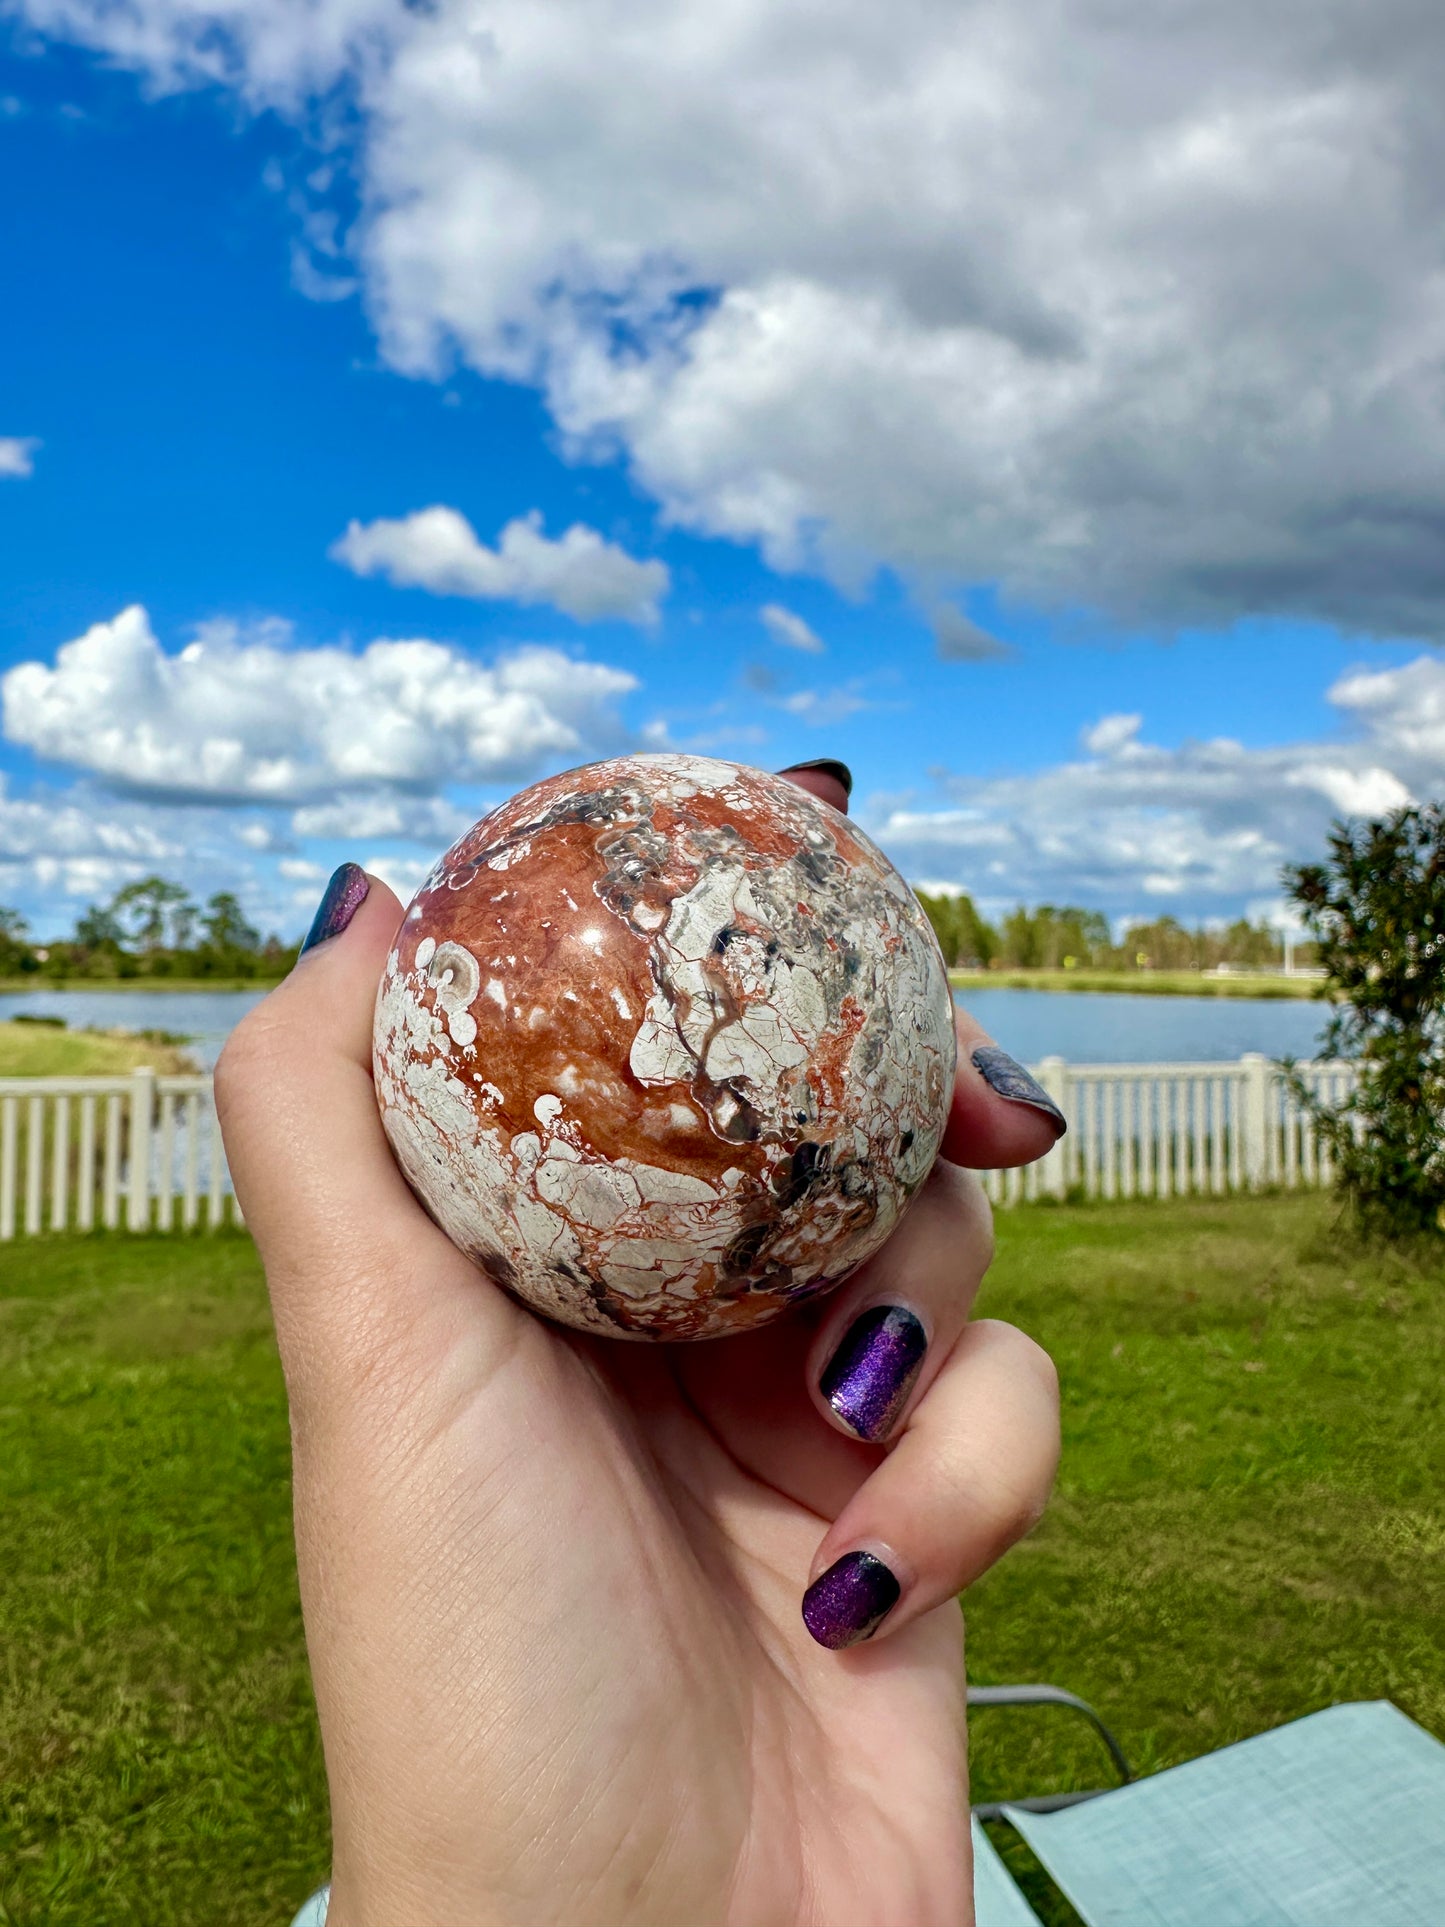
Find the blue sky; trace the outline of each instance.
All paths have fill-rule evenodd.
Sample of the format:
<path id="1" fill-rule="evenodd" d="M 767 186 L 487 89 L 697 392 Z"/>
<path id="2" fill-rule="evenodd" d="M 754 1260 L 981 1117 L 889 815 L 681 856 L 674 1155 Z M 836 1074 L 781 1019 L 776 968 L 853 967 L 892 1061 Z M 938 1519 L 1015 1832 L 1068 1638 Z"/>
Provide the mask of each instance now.
<path id="1" fill-rule="evenodd" d="M 1441 595 L 1438 345 L 1404 222 L 1423 221 L 1407 151 L 1376 181 L 1369 127 L 1359 128 L 1360 225 L 1307 206 L 1277 130 L 1286 107 L 1324 114 L 1325 76 L 1280 65 L 1264 118 L 1257 69 L 1221 121 L 1236 50 L 1224 40 L 1208 98 L 1185 95 L 1136 134 L 1161 165 L 1157 202 L 1120 233 L 1105 186 L 1130 156 L 1109 145 L 1051 163 L 1036 134 L 1062 81 L 1015 48 L 1017 120 L 991 136 L 1075 197 L 1072 254 L 1044 231 L 1001 248 L 1018 182 L 1000 164 L 943 174 L 935 207 L 907 197 L 912 126 L 972 154 L 967 35 L 918 0 L 918 63 L 875 79 L 864 13 L 840 7 L 837 50 L 853 78 L 837 102 L 747 33 L 699 57 L 778 96 L 775 123 L 744 113 L 695 132 L 669 109 L 634 153 L 660 79 L 608 45 L 591 64 L 507 5 L 489 12 L 499 53 L 470 100 L 458 56 L 481 0 L 453 0 L 425 18 L 380 0 L 339 0 L 314 45 L 266 0 L 239 36 L 232 9 L 135 0 L 123 38 L 112 11 L 79 0 L 33 0 L 0 24 L 0 237 L 10 296 L 0 307 L 0 895 L 49 935 L 132 876 L 160 868 L 202 895 L 235 888 L 264 924 L 294 935 L 334 862 L 354 856 L 405 887 L 469 818 L 529 777 L 617 747 L 674 744 L 771 766 L 827 754 L 852 764 L 857 812 L 915 880 L 966 886 L 991 907 L 1044 899 L 1195 919 L 1269 910 L 1280 861 L 1313 853 L 1332 814 L 1427 794 L 1445 746 L 1445 675 L 1432 645 Z M 812 164 L 788 173 L 799 116 L 821 114 L 806 151 L 850 127 L 874 83 L 898 118 L 855 167 L 844 143 L 826 199 L 844 211 L 823 245 Z M 1145 262 L 1167 293 L 1124 353 Z M 1320 246 L 1354 293 L 1348 317 L 1322 306 Z M 1283 235 L 1320 221 L 1314 254 L 1269 249 L 1271 209 Z M 930 36 L 943 35 L 958 97 L 934 98 Z M 700 141 L 729 159 L 700 189 L 687 174 Z M 872 206 L 882 153 L 899 178 L 893 214 Z M 1209 206 L 1238 231 L 1198 238 Z M 1249 168 L 1254 204 L 1223 179 Z M 573 5 L 575 43 L 597 10 Z M 648 0 L 664 26 L 687 11 Z"/>

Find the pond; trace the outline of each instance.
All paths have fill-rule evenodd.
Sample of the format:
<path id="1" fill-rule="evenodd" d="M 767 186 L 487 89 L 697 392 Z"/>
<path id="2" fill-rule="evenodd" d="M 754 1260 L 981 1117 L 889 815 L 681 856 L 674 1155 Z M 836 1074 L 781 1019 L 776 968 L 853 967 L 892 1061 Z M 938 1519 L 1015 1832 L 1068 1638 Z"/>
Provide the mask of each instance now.
<path id="1" fill-rule="evenodd" d="M 1082 1063 L 1206 1062 L 1235 1060 L 1247 1053 L 1305 1058 L 1314 1054 L 1329 1013 L 1328 1006 L 1309 1000 L 1141 995 L 1121 993 L 1051 993 L 1025 989 L 983 988 L 959 994 L 957 1000 L 1015 1057 L 1030 1064 L 1049 1054 Z"/>
<path id="2" fill-rule="evenodd" d="M 1202 998 L 981 988 L 959 998 L 993 1037 L 1021 1061 L 1032 1063 L 1051 1053 L 1075 1062 L 1227 1061 L 1256 1050 L 1270 1057 L 1311 1055 L 1327 1015 L 1325 1007 L 1310 1001 Z M 61 1016 L 73 1027 L 160 1029 L 187 1036 L 200 1063 L 213 1065 L 230 1030 L 264 992 L 189 992 L 50 989 L 0 995 L 0 1020 L 24 1013 Z"/>

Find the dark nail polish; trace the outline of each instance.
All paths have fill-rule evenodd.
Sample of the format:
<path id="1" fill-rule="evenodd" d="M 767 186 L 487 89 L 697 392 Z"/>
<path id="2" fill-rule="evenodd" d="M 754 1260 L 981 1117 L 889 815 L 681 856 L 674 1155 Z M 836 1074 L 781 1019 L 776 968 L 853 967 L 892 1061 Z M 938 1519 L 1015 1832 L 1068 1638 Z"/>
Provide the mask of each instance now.
<path id="1" fill-rule="evenodd" d="M 835 1413 L 861 1439 L 875 1443 L 887 1437 L 896 1423 L 920 1370 L 927 1347 L 927 1337 L 921 1321 L 905 1307 L 882 1305 L 867 1310 L 852 1323 L 820 1378 L 820 1390 Z"/>
<path id="2" fill-rule="evenodd" d="M 1005 1051 L 992 1044 L 977 1047 L 972 1053 L 972 1062 L 991 1089 L 1004 1098 L 1029 1105 L 1048 1117 L 1060 1137 L 1067 1131 L 1067 1121 L 1055 1102 L 1031 1074 Z"/>
<path id="3" fill-rule="evenodd" d="M 338 867 L 329 881 L 301 950 L 303 954 L 322 942 L 341 933 L 349 924 L 369 890 L 369 880 L 361 867 L 349 861 Z"/>
<path id="4" fill-rule="evenodd" d="M 779 773 L 785 775 L 800 771 L 817 771 L 834 777 L 842 786 L 846 795 L 850 797 L 853 785 L 853 777 L 848 765 L 836 759 L 821 758 L 792 764 Z"/>
<path id="5" fill-rule="evenodd" d="M 836 1651 L 870 1638 L 901 1596 L 901 1588 L 896 1577 L 883 1561 L 864 1551 L 855 1551 L 838 1560 L 805 1591 L 801 1613 L 808 1631 L 819 1644 Z"/>

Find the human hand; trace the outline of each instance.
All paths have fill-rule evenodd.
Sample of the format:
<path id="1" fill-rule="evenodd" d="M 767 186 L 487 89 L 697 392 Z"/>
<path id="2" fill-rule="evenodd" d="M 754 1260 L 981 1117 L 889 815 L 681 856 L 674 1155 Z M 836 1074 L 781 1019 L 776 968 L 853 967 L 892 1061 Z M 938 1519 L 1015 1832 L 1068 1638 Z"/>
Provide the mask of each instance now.
<path id="1" fill-rule="evenodd" d="M 235 1033 L 216 1072 L 230 1169 L 267 1270 L 292 1415 L 296 1527 L 302 1599 L 331 1793 L 334 1857 L 330 1927 L 712 1927 L 917 1927 L 971 1921 L 962 1620 L 953 1598 L 1033 1524 L 1043 1507 L 1057 1455 L 1057 1392 L 1051 1364 L 1020 1332 L 968 1316 L 992 1250 L 988 1205 L 968 1170 L 1031 1161 L 1055 1140 L 1045 1112 L 998 1094 L 971 1062 L 983 1033 L 960 1017 L 960 1066 L 944 1157 L 889 1244 L 834 1294 L 743 1338 L 673 1347 L 604 1341 L 546 1325 L 485 1279 L 425 1216 L 393 1162 L 379 1122 L 370 1071 L 373 997 L 402 907 L 375 879 L 343 932 L 311 951 Z M 827 1372 L 862 1312 L 904 1307 L 852 1373 Z M 825 771 L 795 778 L 836 803 Z M 891 1444 L 862 1443 L 840 1413 Z"/>

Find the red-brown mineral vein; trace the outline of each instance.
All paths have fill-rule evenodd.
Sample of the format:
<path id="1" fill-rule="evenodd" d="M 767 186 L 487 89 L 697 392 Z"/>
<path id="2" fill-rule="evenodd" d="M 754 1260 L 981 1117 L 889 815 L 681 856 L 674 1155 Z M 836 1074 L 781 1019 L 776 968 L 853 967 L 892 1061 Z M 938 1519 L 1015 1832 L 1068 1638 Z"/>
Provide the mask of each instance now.
<path id="1" fill-rule="evenodd" d="M 912 892 L 868 838 L 844 817 L 784 780 L 725 762 L 669 753 L 604 761 L 542 782 L 490 813 L 442 858 L 410 905 L 379 989 L 375 1035 L 376 1083 L 386 1131 L 407 1178 L 447 1234 L 494 1277 L 547 1316 L 612 1336 L 696 1338 L 745 1329 L 838 1281 L 880 1246 L 933 1163 L 947 1112 L 956 1055 L 951 1000 L 939 948 Z"/>

